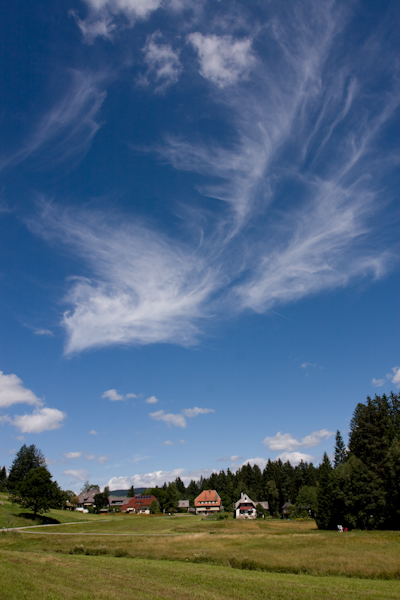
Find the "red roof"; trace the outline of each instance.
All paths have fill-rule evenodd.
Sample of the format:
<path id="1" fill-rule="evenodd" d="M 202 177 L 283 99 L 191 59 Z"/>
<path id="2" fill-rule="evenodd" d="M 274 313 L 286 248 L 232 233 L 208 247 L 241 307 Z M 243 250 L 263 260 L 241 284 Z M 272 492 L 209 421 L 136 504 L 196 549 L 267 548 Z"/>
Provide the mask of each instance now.
<path id="1" fill-rule="evenodd" d="M 128 503 L 122 505 L 121 511 L 125 511 L 129 508 L 134 508 L 137 513 L 141 508 L 148 509 L 153 501 L 158 499 L 153 495 L 144 496 L 138 495 L 130 499 Z"/>
<path id="2" fill-rule="evenodd" d="M 205 490 L 194 500 L 195 507 L 200 506 L 204 506 L 204 503 L 208 504 L 208 503 L 213 505 L 214 506 L 220 506 L 221 504 L 221 500 L 218 494 L 215 490 Z"/>

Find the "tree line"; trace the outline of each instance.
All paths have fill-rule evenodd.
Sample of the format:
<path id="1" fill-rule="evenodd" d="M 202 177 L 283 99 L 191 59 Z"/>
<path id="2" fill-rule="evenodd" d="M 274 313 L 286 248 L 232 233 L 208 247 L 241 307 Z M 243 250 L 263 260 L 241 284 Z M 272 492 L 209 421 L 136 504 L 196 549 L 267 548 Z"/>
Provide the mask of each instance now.
<path id="1" fill-rule="evenodd" d="M 335 529 L 339 524 L 345 527 L 366 529 L 373 528 L 400 529 L 400 395 L 392 392 L 389 397 L 376 395 L 374 399 L 367 397 L 366 404 L 358 403 L 350 424 L 349 443 L 347 448 L 340 432 L 336 432 L 333 462 L 325 452 L 321 463 L 317 468 L 311 463 L 301 461 L 296 467 L 288 461 L 284 463 L 279 459 L 274 461 L 269 460 L 262 472 L 258 465 L 244 465 L 234 473 L 229 469 L 214 473 L 210 477 L 190 482 L 187 487 L 178 476 L 173 483 L 181 499 L 188 499 L 191 505 L 202 490 L 216 489 L 226 510 L 232 510 L 233 503 L 239 499 L 241 492 L 245 493 L 254 501 L 268 501 L 271 515 L 281 517 L 283 505 L 289 503 L 286 514 L 292 517 L 310 515 L 315 516 L 319 529 Z M 146 490 L 162 500 L 166 494 L 171 497 L 170 484 L 162 487 Z"/>

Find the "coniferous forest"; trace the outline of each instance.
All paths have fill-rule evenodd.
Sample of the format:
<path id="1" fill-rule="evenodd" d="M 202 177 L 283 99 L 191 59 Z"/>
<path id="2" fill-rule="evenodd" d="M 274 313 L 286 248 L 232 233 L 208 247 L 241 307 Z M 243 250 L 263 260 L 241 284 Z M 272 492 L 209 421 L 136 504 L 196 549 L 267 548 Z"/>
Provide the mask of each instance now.
<path id="1" fill-rule="evenodd" d="M 385 394 L 357 405 L 350 424 L 349 442 L 347 448 L 339 431 L 336 434 L 333 461 L 325 454 L 320 465 L 316 467 L 311 463 L 301 462 L 296 466 L 280 460 L 268 461 L 263 471 L 256 465 L 244 465 L 234 473 L 229 470 L 213 474 L 208 478 L 202 478 L 197 482 L 192 479 L 187 488 L 179 477 L 174 482 L 180 497 L 192 501 L 204 489 L 216 489 L 226 510 L 231 510 L 232 505 L 240 496 L 241 492 L 247 493 L 253 501 L 268 501 L 271 515 L 282 516 L 282 506 L 287 503 L 286 516 L 303 516 L 312 513 L 320 529 L 336 529 L 338 524 L 348 528 L 373 529 L 400 529 L 400 395 L 392 392 L 388 398 Z M 163 489 L 153 488 L 152 492 L 162 498 L 167 488 L 166 483 Z"/>

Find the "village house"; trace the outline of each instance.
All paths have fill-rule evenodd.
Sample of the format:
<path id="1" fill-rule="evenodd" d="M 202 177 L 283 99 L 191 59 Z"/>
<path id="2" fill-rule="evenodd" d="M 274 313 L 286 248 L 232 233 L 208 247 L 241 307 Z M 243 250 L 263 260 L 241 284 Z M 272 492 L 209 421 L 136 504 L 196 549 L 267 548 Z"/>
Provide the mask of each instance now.
<path id="1" fill-rule="evenodd" d="M 95 503 L 94 500 L 94 496 L 99 493 L 99 489 L 95 489 L 89 490 L 85 490 L 81 493 L 78 496 L 77 510 L 85 510 L 89 508 L 89 507 L 93 507 Z"/>
<path id="2" fill-rule="evenodd" d="M 257 512 L 256 508 L 259 503 L 264 510 L 268 510 L 269 506 L 267 501 L 258 502 L 252 501 L 247 494 L 241 493 L 241 497 L 234 505 L 234 518 L 239 519 L 255 519 L 257 516 Z"/>
<path id="3" fill-rule="evenodd" d="M 211 514 L 219 511 L 223 509 L 221 499 L 218 494 L 215 490 L 204 490 L 195 500 L 194 502 L 196 514 Z"/>
<path id="4" fill-rule="evenodd" d="M 150 514 L 150 506 L 153 501 L 158 502 L 157 498 L 153 495 L 136 495 L 132 498 L 130 498 L 128 502 L 124 503 L 121 507 L 121 511 L 123 512 L 135 514 Z"/>

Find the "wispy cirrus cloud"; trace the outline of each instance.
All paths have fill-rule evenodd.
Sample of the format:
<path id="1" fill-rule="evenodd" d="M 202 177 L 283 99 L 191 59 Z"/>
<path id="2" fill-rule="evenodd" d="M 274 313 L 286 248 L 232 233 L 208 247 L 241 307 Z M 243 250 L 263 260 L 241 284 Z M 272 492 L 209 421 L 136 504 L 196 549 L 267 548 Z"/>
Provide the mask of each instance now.
<path id="1" fill-rule="evenodd" d="M 360 278 L 381 278 L 396 261 L 390 242 L 375 244 L 377 210 L 381 209 L 386 174 L 393 166 L 393 158 L 376 146 L 383 129 L 388 126 L 400 99 L 394 72 L 385 88 L 370 86 L 371 73 L 393 64 L 393 56 L 372 53 L 367 43 L 343 51 L 343 34 L 349 14 L 343 5 L 310 1 L 292 3 L 290 11 L 284 6 L 268 19 L 257 41 L 257 60 L 253 71 L 247 69 L 248 82 L 235 75 L 230 85 L 215 85 L 211 101 L 221 106 L 232 133 L 229 140 L 196 137 L 170 132 L 155 149 L 162 161 L 170 163 L 175 169 L 200 174 L 203 183 L 197 189 L 208 198 L 208 210 L 187 208 L 179 228 L 167 234 L 142 221 L 87 210 L 59 211 L 55 206 L 43 209 L 37 232 L 67 246 L 86 263 L 87 277 L 71 278 L 67 303 L 70 308 L 61 320 L 67 334 L 66 354 L 114 344 L 147 344 L 163 342 L 192 345 L 213 319 L 240 314 L 248 309 L 262 314 L 280 305 L 350 284 Z M 206 50 L 205 40 L 212 41 L 216 48 L 232 46 L 236 39 L 195 31 L 198 49 Z M 105 10 L 109 16 L 125 13 L 121 3 L 91 3 L 92 10 Z M 202 67 L 211 79 L 223 62 L 207 62 L 205 53 Z M 249 39 L 242 56 L 252 57 Z M 273 55 L 274 61 L 263 59 L 262 44 L 265 55 Z"/>
<path id="2" fill-rule="evenodd" d="M 41 328 L 34 331 L 35 336 L 36 335 L 45 336 L 53 336 L 54 334 L 52 330 L 46 329 Z"/>
<path id="3" fill-rule="evenodd" d="M 106 73 L 95 73 L 76 70 L 70 70 L 69 75 L 69 84 L 61 100 L 46 112 L 33 129 L 31 133 L 16 151 L 8 153 L 7 157 L 0 157 L 0 170 L 14 166 L 29 158 L 35 158 L 40 160 L 40 154 L 46 151 L 46 161 L 42 161 L 42 167 L 68 159 L 76 160 L 83 157 L 87 151 L 100 126 L 99 117 L 99 111 L 106 97 L 104 89 L 104 84 L 107 77 Z"/>

